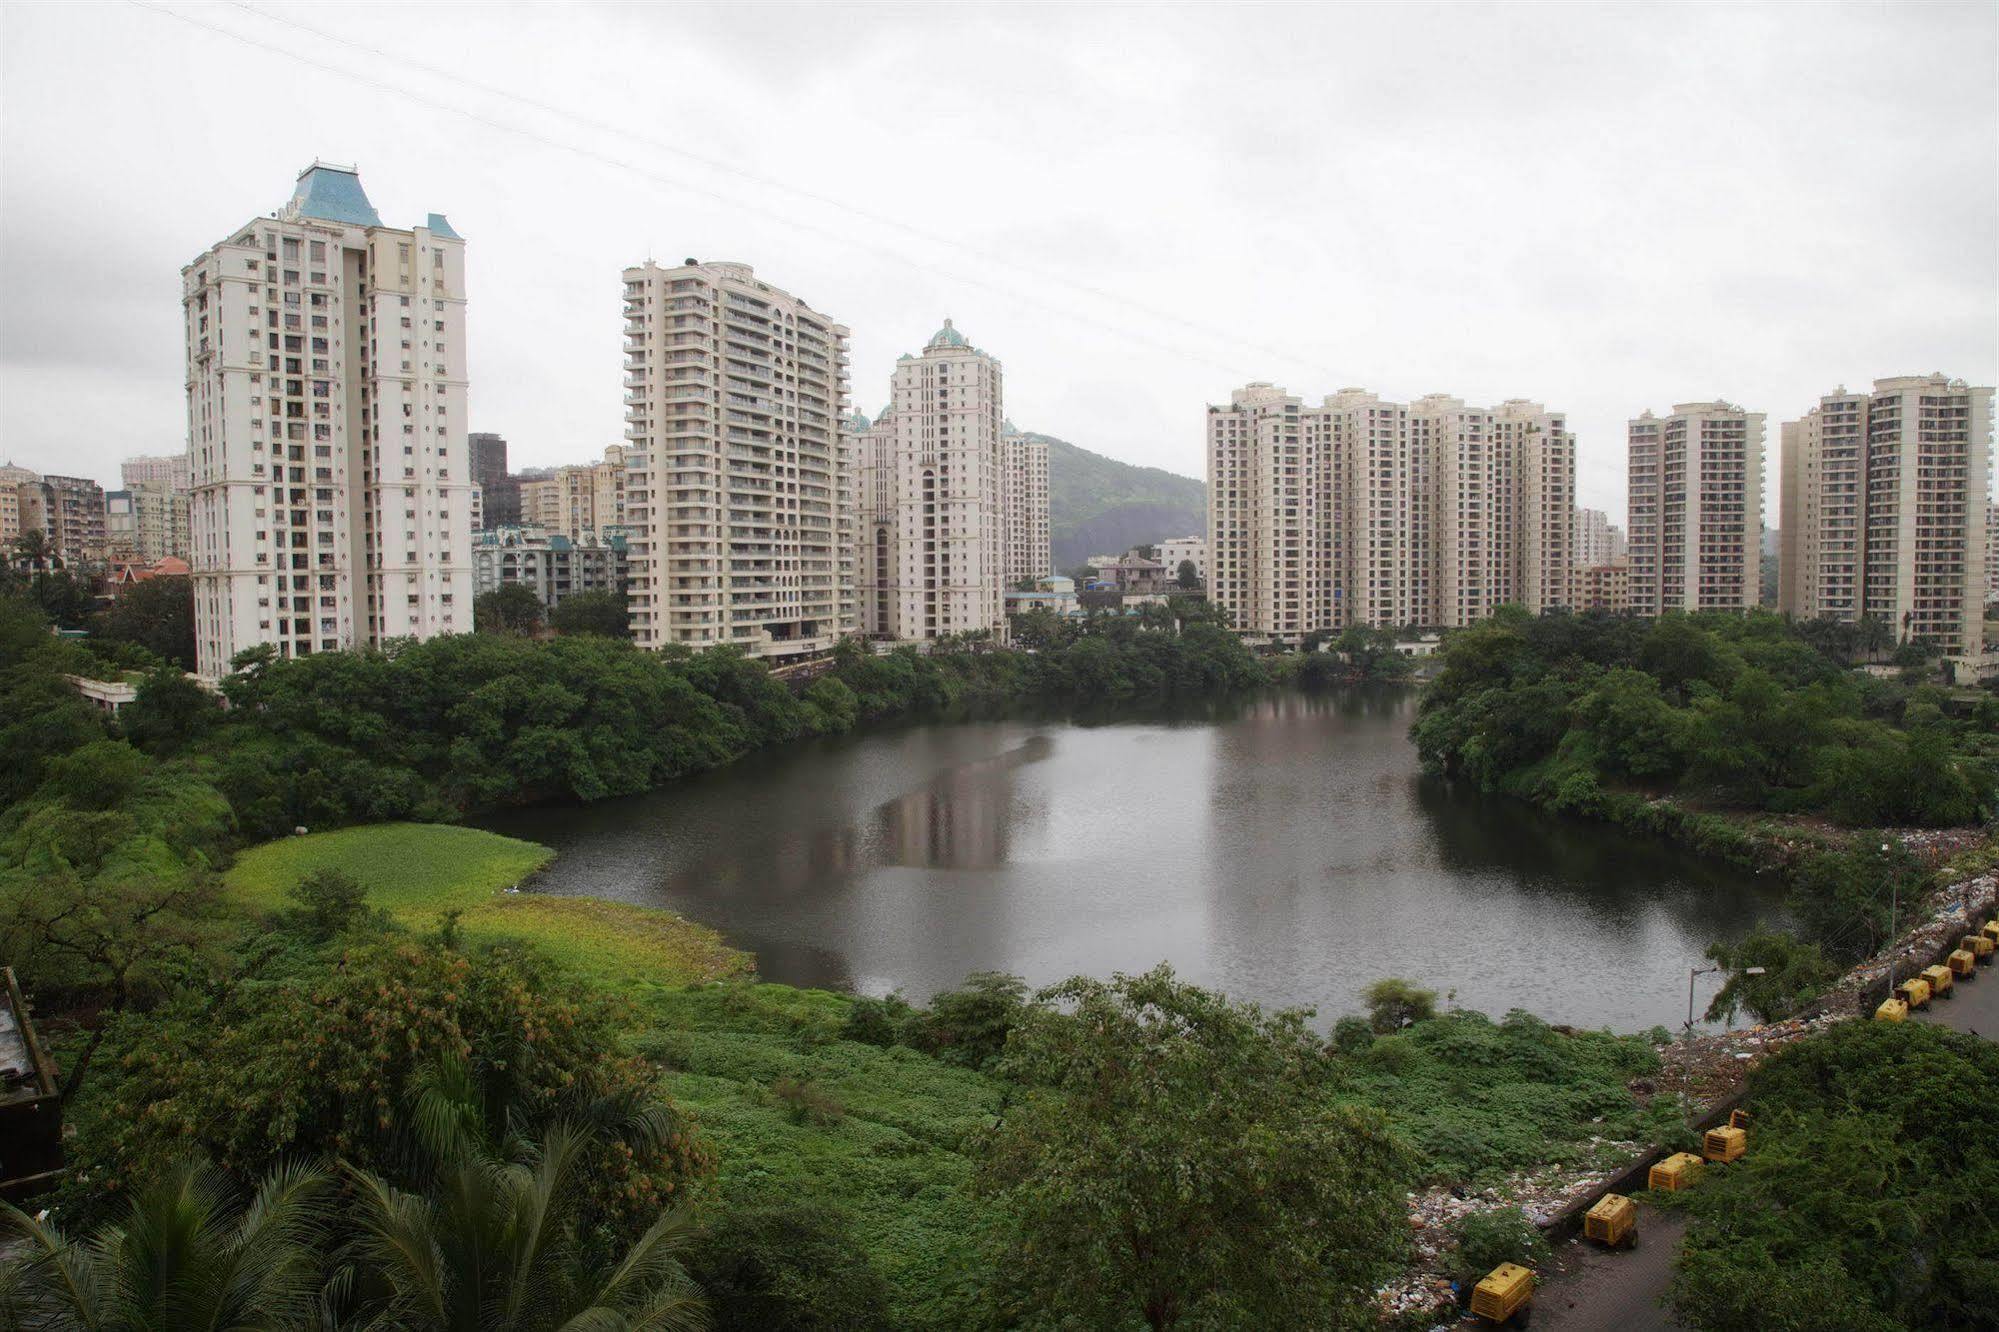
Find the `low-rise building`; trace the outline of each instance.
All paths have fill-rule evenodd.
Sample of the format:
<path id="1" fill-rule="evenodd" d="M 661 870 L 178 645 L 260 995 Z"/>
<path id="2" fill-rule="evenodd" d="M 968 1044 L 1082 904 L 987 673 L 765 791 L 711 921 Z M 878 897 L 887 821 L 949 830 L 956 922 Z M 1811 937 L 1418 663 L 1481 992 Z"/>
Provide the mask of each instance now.
<path id="1" fill-rule="evenodd" d="M 622 537 L 608 543 L 580 543 L 560 534 L 546 534 L 523 528 L 496 528 L 479 533 L 473 549 L 475 591 L 481 595 L 513 584 L 527 587 L 551 611 L 565 599 L 585 592 L 624 592 L 629 578 L 628 554 Z"/>
<path id="2" fill-rule="evenodd" d="M 1207 576 L 1208 548 L 1206 539 L 1198 536 L 1165 539 L 1156 545 L 1157 558 L 1167 569 L 1169 578 L 1177 578 L 1180 567 L 1184 561 L 1193 563 L 1196 576 L 1205 583 Z"/>

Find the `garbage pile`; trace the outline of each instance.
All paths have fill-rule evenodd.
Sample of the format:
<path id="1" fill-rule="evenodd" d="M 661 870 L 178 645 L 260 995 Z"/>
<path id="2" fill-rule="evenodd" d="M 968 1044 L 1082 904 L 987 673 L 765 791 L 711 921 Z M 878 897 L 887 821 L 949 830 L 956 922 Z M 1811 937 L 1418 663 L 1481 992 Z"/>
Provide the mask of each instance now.
<path id="1" fill-rule="evenodd" d="M 1985 874 L 1945 886 L 1933 893 L 1921 907 L 1926 923 L 1904 934 L 1899 940 L 1851 970 L 1825 992 L 1815 1008 L 1848 1016 L 1863 1016 L 1888 995 L 1890 967 L 1897 982 L 1935 962 L 1965 934 L 1974 931 L 1978 922 L 1991 917 L 1999 893 L 1999 875 Z"/>

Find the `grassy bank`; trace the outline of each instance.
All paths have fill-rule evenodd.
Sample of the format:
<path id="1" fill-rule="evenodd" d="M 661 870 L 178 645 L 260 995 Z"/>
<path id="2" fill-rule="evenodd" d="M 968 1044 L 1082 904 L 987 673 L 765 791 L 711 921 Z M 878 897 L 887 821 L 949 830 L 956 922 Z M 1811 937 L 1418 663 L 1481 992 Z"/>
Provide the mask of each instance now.
<path id="1" fill-rule="evenodd" d="M 548 863 L 554 853 L 545 846 L 480 830 L 446 825 L 392 823 L 286 838 L 245 850 L 225 878 L 230 897 L 251 911 L 268 914 L 288 907 L 288 890 L 313 870 L 336 870 L 350 875 L 367 890 L 369 903 L 409 930 L 437 929 L 447 912 L 458 911 L 462 934 L 474 944 L 502 938 L 524 938 L 588 979 L 626 992 L 745 975 L 754 965 L 746 954 L 726 946 L 718 932 L 664 911 L 593 899 L 505 892 Z"/>

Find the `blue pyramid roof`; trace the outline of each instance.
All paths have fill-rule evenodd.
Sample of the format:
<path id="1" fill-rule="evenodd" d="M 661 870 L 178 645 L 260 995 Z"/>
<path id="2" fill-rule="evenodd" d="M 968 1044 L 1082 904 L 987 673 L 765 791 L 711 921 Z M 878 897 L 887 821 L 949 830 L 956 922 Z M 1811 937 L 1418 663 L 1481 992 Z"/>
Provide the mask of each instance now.
<path id="1" fill-rule="evenodd" d="M 374 227 L 382 225 L 380 217 L 363 190 L 356 171 L 315 161 L 313 165 L 299 175 L 291 202 L 302 216 L 337 222 Z"/>
<path id="2" fill-rule="evenodd" d="M 463 239 L 450 225 L 444 215 L 436 213 L 430 213 L 427 220 L 426 227 L 434 235 L 446 238 L 459 240 Z"/>

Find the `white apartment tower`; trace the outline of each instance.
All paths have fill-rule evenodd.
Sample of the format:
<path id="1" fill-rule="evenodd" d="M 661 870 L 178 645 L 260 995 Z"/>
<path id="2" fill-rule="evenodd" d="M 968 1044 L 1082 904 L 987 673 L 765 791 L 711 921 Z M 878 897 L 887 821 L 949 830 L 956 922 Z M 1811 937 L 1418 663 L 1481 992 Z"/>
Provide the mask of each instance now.
<path id="1" fill-rule="evenodd" d="M 671 269 L 649 262 L 623 271 L 627 442 L 624 500 L 630 555 L 630 604 L 634 639 L 645 647 L 735 645 L 755 657 L 784 658 L 827 649 L 850 627 L 841 573 L 846 526 L 840 511 L 849 492 L 841 430 L 847 396 L 848 330 L 789 293 L 760 280 L 746 264 L 690 261 Z"/>
<path id="2" fill-rule="evenodd" d="M 1606 511 L 1579 507 L 1575 513 L 1572 541 L 1574 546 L 1574 563 L 1577 568 L 1601 567 L 1624 560 L 1625 556 L 1622 528 L 1610 522 Z"/>
<path id="3" fill-rule="evenodd" d="M 1516 601 L 1537 609 L 1572 603 L 1574 441 L 1562 417 L 1523 399 L 1485 410 L 1441 394 L 1398 405 L 1361 389 L 1345 389 L 1312 408 L 1267 383 L 1236 390 L 1228 407 L 1209 407 L 1209 596 L 1230 610 L 1240 629 L 1289 641 L 1353 624 L 1459 626 L 1489 616 L 1499 604 Z"/>
<path id="4" fill-rule="evenodd" d="M 859 438 L 859 607 L 861 627 L 870 637 L 909 641 L 977 631 L 1004 632 L 1003 606 L 1010 551 L 1007 450 L 1003 445 L 1003 376 L 1000 361 L 972 345 L 947 319 L 919 356 L 900 356 L 893 375 L 891 402 Z M 1021 495 L 1031 505 L 1031 482 L 1023 478 Z M 1040 512 L 1046 514 L 1044 479 Z"/>
<path id="5" fill-rule="evenodd" d="M 1049 511 L 1049 452 L 1046 440 L 1018 431 L 1010 422 L 1003 422 L 1001 439 L 1006 541 L 1004 584 L 1008 589 L 1027 579 L 1041 578 L 1053 572 Z"/>
<path id="6" fill-rule="evenodd" d="M 235 653 L 265 643 L 287 657 L 472 629 L 470 471 L 466 443 L 464 242 L 439 213 L 409 230 L 384 226 L 353 169 L 316 162 L 299 176 L 292 198 L 278 213 L 246 223 L 183 269 L 191 551 L 199 674 L 212 680 L 227 673 Z"/>
<path id="7" fill-rule="evenodd" d="M 1881 619 L 1903 639 L 1933 641 L 1951 655 L 1977 655 L 1982 652 L 1983 568 L 1991 538 L 1988 494 L 1993 392 L 1938 375 L 1877 379 L 1872 392 L 1831 393 L 1801 419 L 1782 426 L 1781 606 L 1797 618 Z"/>
<path id="8" fill-rule="evenodd" d="M 1765 415 L 1718 401 L 1678 405 L 1663 419 L 1647 411 L 1629 422 L 1629 551 L 1631 608 L 1642 616 L 1668 611 L 1743 610 L 1759 605 Z"/>

